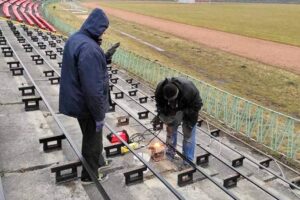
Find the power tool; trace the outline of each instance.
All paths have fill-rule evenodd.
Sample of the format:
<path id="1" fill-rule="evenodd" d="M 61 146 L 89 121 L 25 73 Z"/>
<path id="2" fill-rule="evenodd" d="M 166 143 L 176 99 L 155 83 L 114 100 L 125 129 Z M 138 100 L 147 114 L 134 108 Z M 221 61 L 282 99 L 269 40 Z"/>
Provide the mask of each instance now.
<path id="1" fill-rule="evenodd" d="M 118 138 L 114 133 L 111 133 L 107 135 L 107 139 L 113 144 L 121 143 L 121 142 Z M 122 131 L 117 132 L 118 136 L 122 138 L 125 142 L 129 143 L 130 142 L 129 140 L 129 136 L 126 130 L 122 130 Z"/>

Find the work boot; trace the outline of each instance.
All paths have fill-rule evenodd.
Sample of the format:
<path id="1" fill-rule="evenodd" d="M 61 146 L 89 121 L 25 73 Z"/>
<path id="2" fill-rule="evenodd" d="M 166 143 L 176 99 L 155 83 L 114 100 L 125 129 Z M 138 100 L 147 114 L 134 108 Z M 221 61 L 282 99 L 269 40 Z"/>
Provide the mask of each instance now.
<path id="1" fill-rule="evenodd" d="M 112 163 L 112 160 L 111 159 L 107 159 L 106 161 L 105 159 L 105 164 L 104 165 L 99 167 L 98 169 L 98 173 L 99 172 L 110 167 L 111 167 Z"/>
<path id="2" fill-rule="evenodd" d="M 166 155 L 167 159 L 171 161 L 173 161 L 175 157 L 175 151 L 171 148 L 167 148 Z"/>
<path id="3" fill-rule="evenodd" d="M 192 167 L 188 164 L 184 162 L 182 162 L 179 166 L 177 170 L 179 171 L 183 171 L 189 168 L 190 168 Z"/>

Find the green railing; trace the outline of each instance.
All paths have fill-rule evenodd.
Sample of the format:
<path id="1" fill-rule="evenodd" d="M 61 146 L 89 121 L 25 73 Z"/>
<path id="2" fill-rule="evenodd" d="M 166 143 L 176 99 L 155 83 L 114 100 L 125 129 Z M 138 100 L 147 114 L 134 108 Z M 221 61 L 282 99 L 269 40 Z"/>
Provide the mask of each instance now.
<path id="1" fill-rule="evenodd" d="M 154 87 L 155 87 L 158 82 L 167 77 L 181 76 L 193 81 L 199 90 L 204 103 L 202 111 L 211 117 L 239 133 L 252 139 L 278 153 L 299 162 L 300 160 L 300 120 L 269 109 L 242 98 L 229 93 L 202 81 L 198 80 L 193 77 L 144 58 L 129 51 L 119 48 L 113 59 L 114 63 L 128 71 L 140 77 Z M 44 9 L 44 16 L 59 29 L 66 33 L 73 33 L 75 29 L 65 24 L 54 16 L 52 16 Z M 105 49 L 110 45 L 106 43 L 102 45 Z"/>

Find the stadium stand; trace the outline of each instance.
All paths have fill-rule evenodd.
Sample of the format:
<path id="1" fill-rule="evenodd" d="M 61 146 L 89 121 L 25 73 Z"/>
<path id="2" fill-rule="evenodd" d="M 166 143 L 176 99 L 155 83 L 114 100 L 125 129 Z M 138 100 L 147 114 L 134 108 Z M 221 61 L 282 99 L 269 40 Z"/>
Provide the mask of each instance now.
<path id="1" fill-rule="evenodd" d="M 15 16 L 17 20 L 17 21 L 22 22 L 23 22 L 23 19 L 20 15 L 18 11 L 18 6 L 15 4 L 16 5 L 12 5 L 12 9 L 13 13 Z"/>
<path id="2" fill-rule="evenodd" d="M 3 13 L 6 18 L 11 18 L 11 16 L 9 12 L 9 8 L 11 4 L 9 2 L 5 2 L 3 5 L 2 9 Z"/>
<path id="3" fill-rule="evenodd" d="M 32 26 L 36 26 L 42 29 L 51 31 L 52 32 L 56 32 L 56 29 L 50 24 L 40 15 L 38 10 L 40 3 L 29 0 L 9 0 L 11 1 L 4 0 L 0 0 L 0 5 L 2 5 L 2 12 L 4 17 L 15 20 L 22 23 L 23 22 L 27 23 Z M 9 13 L 11 9 L 12 13 Z"/>
<path id="4" fill-rule="evenodd" d="M 0 0 L 0 5 L 4 4 L 6 1 L 7 0 Z"/>
<path id="5" fill-rule="evenodd" d="M 35 16 L 32 12 L 32 7 L 34 3 L 32 2 L 30 2 L 27 6 L 27 12 L 30 17 L 37 26 L 42 29 L 46 29 L 46 28 Z"/>

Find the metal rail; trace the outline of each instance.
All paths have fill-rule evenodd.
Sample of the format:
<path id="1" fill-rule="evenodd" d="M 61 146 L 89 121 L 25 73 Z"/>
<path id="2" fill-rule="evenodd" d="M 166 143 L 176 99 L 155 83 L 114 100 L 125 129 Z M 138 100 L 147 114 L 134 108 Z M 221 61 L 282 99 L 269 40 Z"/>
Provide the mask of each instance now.
<path id="1" fill-rule="evenodd" d="M 26 41 L 30 44 L 37 54 L 39 54 L 51 69 L 58 75 L 59 75 L 59 72 L 53 67 L 52 66 L 47 60 L 41 53 L 39 50 L 35 48 L 33 43 L 30 41 L 28 39 L 24 34 L 20 32 L 20 34 L 24 37 Z"/>
<path id="2" fill-rule="evenodd" d="M 56 46 L 57 45 L 58 45 L 62 48 L 63 48 L 65 47 L 60 44 L 62 43 L 58 43 L 56 42 Z M 56 55 L 61 58 L 63 57 L 59 54 Z M 40 38 L 43 36 L 36 35 L 36 36 Z M 51 50 L 52 49 L 54 48 L 55 50 L 55 47 L 51 47 L 50 45 Z M 53 42 L 57 41 L 55 40 L 54 40 L 52 39 Z M 64 41 L 62 40 L 61 40 L 62 42 Z M 50 46 L 48 45 L 47 45 L 48 47 Z M 23 29 L 22 31 L 24 31 Z M 48 41 L 49 41 L 49 40 L 48 39 Z"/>
<path id="3" fill-rule="evenodd" d="M 147 167 L 168 189 L 179 199 L 186 199 L 172 186 L 163 178 L 162 177 L 154 168 L 150 165 L 138 154 L 130 147 L 128 143 L 121 138 L 106 122 L 105 125 L 124 145 L 128 147 L 128 148 L 143 164 L 147 166 Z"/>
<path id="4" fill-rule="evenodd" d="M 123 140 L 106 122 L 105 126 L 118 137 L 118 138 L 142 163 L 147 166 L 148 169 L 165 185 L 178 199 L 183 200 L 185 199 L 176 189 L 159 174 L 154 168 L 150 165 L 130 147 L 128 143 Z M 40 93 L 42 92 L 38 91 L 42 98 L 45 103 L 45 97 Z M 51 108 L 51 112 L 49 108 L 50 106 L 49 104 L 49 107 L 47 106 L 52 115 L 54 115 L 55 114 Z M 50 63 L 47 63 L 49 67 L 53 68 Z M 19 60 L 23 67 L 24 66 L 20 59 Z M 60 76 L 60 74 L 61 73 L 57 72 L 57 75 Z M 27 74 L 31 77 L 28 73 L 26 69 Z M 36 84 L 33 85 L 37 88 Z M 38 52 L 36 49 L 37 53 L 39 53 L 41 52 Z M 31 81 L 33 82 L 33 78 Z"/>
<path id="5" fill-rule="evenodd" d="M 298 171 L 297 171 L 284 163 L 283 163 L 280 161 L 275 159 L 271 156 L 265 153 L 259 149 L 254 147 L 248 143 L 237 137 L 227 132 L 229 130 L 227 130 L 223 127 L 214 123 L 213 126 L 214 126 L 219 129 L 223 131 L 227 136 L 231 137 L 245 145 L 250 148 L 253 149 L 262 155 L 263 155 L 271 159 L 275 160 L 279 163 L 286 168 L 299 175 L 300 175 L 300 172 Z M 249 159 L 249 161 L 253 162 L 253 163 L 258 165 L 279 178 L 280 179 L 284 181 L 283 179 L 281 178 L 284 178 L 280 176 L 275 173 L 276 174 L 273 174 L 274 172 L 268 168 L 262 165 L 262 166 L 258 163 L 252 159 L 242 154 L 234 149 L 233 150 L 237 152 L 235 153 L 240 153 L 240 155 L 245 156 L 245 158 Z M 226 144 L 220 141 L 215 138 L 217 137 L 212 136 L 213 139 L 226 146 L 229 148 L 231 147 Z M 206 131 L 205 134 L 209 135 Z M 208 124 L 208 120 L 206 120 L 207 122 Z M 287 180 L 285 182 L 291 184 L 288 182 L 286 182 Z M 300 189 L 299 186 L 298 189 Z M 256 142 L 255 140 L 254 142 Z"/>
<path id="6" fill-rule="evenodd" d="M 243 176 L 249 181 L 256 185 L 257 187 L 261 188 L 261 189 L 275 198 L 278 198 L 275 196 L 273 196 L 273 194 L 265 189 L 265 188 L 261 186 L 257 183 L 248 178 L 246 175 L 244 175 L 237 170 L 225 161 L 212 153 L 206 148 L 204 148 L 199 145 L 197 145 L 201 148 L 205 150 L 210 153 L 216 158 L 229 167 L 233 170 L 237 172 Z M 242 155 L 250 161 L 259 166 L 265 169 L 277 177 L 288 183 L 290 185 L 292 185 L 299 189 L 296 185 L 284 179 L 283 177 L 279 176 L 262 165 L 258 163 L 257 163 L 253 160 L 252 159 L 247 157 L 233 149 L 227 145 L 221 142 L 215 138 L 213 137 L 216 140 L 225 146 L 239 154 Z M 128 95 L 127 96 L 136 101 L 137 104 L 141 106 L 147 110 L 151 111 L 138 103 L 136 100 Z M 208 135 L 210 135 L 204 131 L 200 129 L 199 130 Z M 122 91 L 121 89 L 117 87 L 118 89 Z M 182 134 L 181 132 L 178 133 Z M 36 48 L 35 50 L 37 51 Z M 50 66 L 48 63 L 47 64 Z M 154 114 L 153 111 L 152 113 Z M 27 41 L 27 38 L 26 39 Z"/>
<path id="7" fill-rule="evenodd" d="M 82 164 L 85 168 L 98 189 L 102 196 L 105 200 L 110 200 L 110 198 L 98 180 L 98 179 L 94 173 L 93 173 L 91 168 L 85 159 L 80 152 L 76 147 L 76 145 L 73 141 L 69 134 L 62 124 L 54 111 L 48 102 L 41 90 L 35 82 L 31 75 L 30 74 L 27 68 L 23 63 L 12 46 L 9 40 L 7 40 L 8 45 L 9 45 L 14 53 L 15 56 L 20 63 L 21 65 L 24 69 L 30 81 L 34 86 L 36 90 L 39 94 L 43 100 L 43 101 L 51 114 L 59 127 L 62 131 L 70 145 L 82 163 Z M 6 37 L 4 31 L 2 32 L 6 39 Z M 2 29 L 1 24 L 0 25 L 0 29 Z"/>
<path id="8" fill-rule="evenodd" d="M 211 176 L 202 170 L 196 165 L 192 162 L 187 159 L 186 158 L 183 154 L 181 154 L 178 150 L 174 148 L 174 149 L 178 155 L 191 165 L 194 168 L 199 172 L 202 174 L 212 182 L 218 187 L 226 193 L 231 197 L 234 199 L 238 200 L 239 198 L 220 184 L 215 180 L 211 178 Z M 117 105 L 124 111 L 132 117 L 135 121 L 140 122 L 138 123 L 146 129 L 149 129 L 146 125 L 141 122 L 140 121 L 140 120 L 127 110 L 122 106 L 115 101 L 112 101 Z M 166 144 L 162 139 L 157 136 L 151 131 L 148 131 L 152 134 L 163 143 Z"/>
<path id="9" fill-rule="evenodd" d="M 273 175 L 292 186 L 295 188 L 300 189 L 300 187 L 287 180 L 283 177 L 280 176 L 271 170 L 257 162 L 245 155 L 239 152 L 228 145 L 218 140 L 213 136 L 212 136 L 208 133 L 200 128 L 196 128 L 200 131 L 214 139 L 216 141 L 217 141 L 231 150 L 240 155 L 243 156 L 250 161 L 260 167 L 264 169 Z M 254 181 L 254 182 L 249 178 L 245 175 L 242 174 L 237 170 L 225 161 L 224 160 L 220 160 L 220 158 L 212 153 L 208 150 L 198 145 L 201 148 L 205 150 L 210 153 L 216 158 L 222 162 L 230 168 L 239 173 L 249 181 L 261 189 L 275 198 L 277 198 L 276 197 L 269 193 L 266 188 L 263 187 Z M 135 99 L 130 96 L 126 94 L 128 97 L 132 99 L 142 107 L 150 112 L 155 115 L 156 114 L 144 106 L 138 103 Z M 122 89 L 115 85 L 113 85 L 121 91 L 124 92 Z M 52 66 L 44 59 L 51 68 L 53 69 Z M 37 52 L 40 54 L 37 50 L 33 47 L 36 51 Z M 126 82 L 123 78 L 122 81 Z M 181 135 L 182 133 L 178 131 Z"/>
<path id="10" fill-rule="evenodd" d="M 197 170 L 213 182 L 225 192 L 234 199 L 240 199 L 238 198 L 224 187 L 214 180 L 210 178 L 210 176 L 200 169 L 193 163 L 191 162 L 193 164 L 191 164 L 194 168 L 199 169 Z M 178 154 L 184 157 L 181 153 L 176 150 Z M 127 144 L 123 143 L 124 144 L 129 148 L 129 145 L 126 143 Z M 52 67 L 51 64 L 46 63 L 49 65 L 52 69 Z M 169 186 L 165 185 L 170 189 L 170 184 Z M 173 191 L 172 190 L 173 194 L 174 194 L 178 197 Z M 153 171 L 149 168 L 153 173 L 154 173 Z M 159 139 L 164 143 L 160 138 Z M 59 74 L 58 74 L 59 76 L 61 75 Z M 187 162 L 189 162 L 188 159 Z M 145 127 L 144 124 L 143 126 Z M 123 141 L 125 142 L 124 139 Z M 133 150 L 132 151 L 133 153 Z"/>
<path id="11" fill-rule="evenodd" d="M 277 174 L 272 170 L 271 170 L 263 165 L 259 163 L 258 163 L 253 159 L 246 155 L 241 153 L 233 148 L 217 139 L 216 138 L 215 136 L 211 135 L 202 129 L 200 128 L 198 128 L 198 130 L 214 139 L 216 141 L 223 145 L 227 148 L 244 157 L 251 162 L 255 164 L 259 167 L 262 168 L 273 175 L 285 182 L 291 186 L 293 186 L 295 188 L 300 189 L 300 187 L 293 183 L 281 176 Z M 296 171 L 291 168 L 288 168 L 292 171 L 298 174 L 300 173 Z M 272 157 L 266 156 L 269 158 L 273 159 Z"/>
<path id="12" fill-rule="evenodd" d="M 273 157 L 265 153 L 259 149 L 252 146 L 246 142 L 239 138 L 226 131 L 225 128 L 219 125 L 214 124 L 214 126 L 218 127 L 221 130 L 227 135 L 242 143 L 248 147 L 267 157 L 271 159 L 276 160 L 276 162 L 281 164 L 281 165 L 299 175 L 300 175 L 300 172 L 299 172 L 282 162 L 273 158 Z M 295 188 L 300 189 L 300 187 L 294 184 L 275 173 L 273 171 L 258 163 L 252 159 L 234 149 L 233 149 L 228 145 L 218 140 L 214 137 L 211 137 L 215 140 L 227 147 L 231 149 L 237 153 L 243 156 L 250 161 L 255 164 L 276 176 L 280 179 L 287 183 L 291 185 L 296 186 Z M 136 88 L 140 93 L 145 95 L 146 96 L 151 98 L 152 97 L 147 94 L 146 94 L 142 91 L 140 89 Z M 117 76 L 119 79 L 126 83 L 127 83 L 126 80 L 125 80 L 119 76 Z M 204 131 L 203 133 L 204 133 L 210 136 L 210 134 Z M 201 128 L 197 128 L 201 131 L 202 131 Z M 258 141 L 252 140 L 256 142 Z"/>
<path id="13" fill-rule="evenodd" d="M 220 141 L 214 136 L 208 133 L 202 129 L 197 127 L 197 131 L 198 130 L 203 133 L 214 139 L 216 141 L 233 151 L 238 154 L 245 157 L 248 160 L 259 167 L 262 168 L 270 173 L 288 184 L 293 187 L 299 190 L 300 190 L 300 187 L 288 180 L 281 176 L 277 174 L 273 171 L 261 164 L 256 162 L 255 160 L 246 155 L 245 155 L 238 151 L 226 144 Z M 156 115 L 157 114 L 147 108 L 141 104 L 136 100 L 130 96 L 126 94 L 126 95 L 137 103 L 142 107 L 150 112 L 154 115 Z M 125 93 L 123 89 L 122 89 L 116 85 L 114 85 L 116 88 Z M 300 173 L 296 171 L 289 168 L 289 169 L 298 174 Z M 272 157 L 266 156 L 270 158 Z M 227 135 L 231 136 L 230 134 Z M 253 149 L 257 150 L 256 148 Z M 259 153 L 261 153 L 260 151 Z M 265 155 L 264 153 L 263 155 Z M 230 167 L 232 167 L 231 165 Z M 286 167 L 288 167 L 287 165 Z"/>
<path id="14" fill-rule="evenodd" d="M 262 186 L 258 183 L 255 181 L 251 179 L 246 175 L 241 172 L 229 164 L 223 159 L 220 158 L 207 148 L 201 146 L 197 144 L 197 146 L 201 148 L 209 153 L 214 157 L 220 161 L 234 171 L 238 173 L 250 182 L 255 185 L 263 191 L 265 192 L 276 199 L 280 199 L 274 193 L 270 191 L 266 188 Z M 127 98 L 128 97 L 132 100 L 136 102 L 137 104 L 150 112 L 146 107 L 140 104 L 133 98 L 125 93 L 124 90 L 120 89 L 117 85 L 113 84 L 114 86 L 115 87 L 121 91 L 126 94 Z M 182 155 L 184 158 L 184 160 L 188 161 L 188 159 L 186 159 L 184 155 Z M 177 132 L 183 135 L 183 133 L 179 131 Z M 192 166 L 194 167 L 195 166 L 191 165 Z M 178 152 L 176 149 L 175 150 Z M 127 110 L 126 112 L 128 112 Z M 152 114 L 154 114 L 153 112 Z M 119 106 L 120 108 L 120 105 Z"/>

